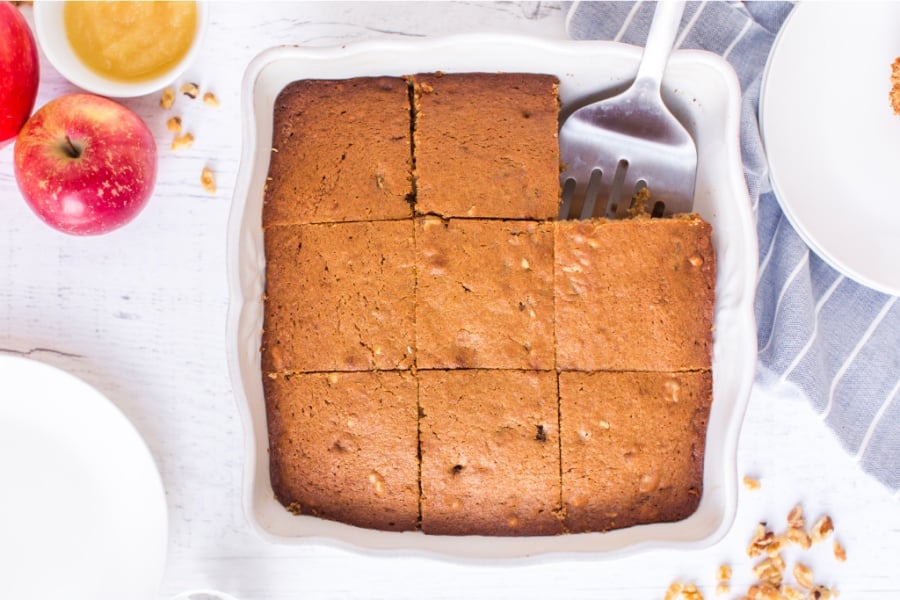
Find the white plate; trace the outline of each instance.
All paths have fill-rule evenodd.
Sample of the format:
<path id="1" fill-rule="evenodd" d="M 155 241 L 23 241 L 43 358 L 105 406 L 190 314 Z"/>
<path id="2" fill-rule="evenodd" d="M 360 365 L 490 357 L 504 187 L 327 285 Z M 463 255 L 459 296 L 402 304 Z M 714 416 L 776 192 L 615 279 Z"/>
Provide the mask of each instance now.
<path id="1" fill-rule="evenodd" d="M 280 47 L 264 52 L 249 65 L 242 84 L 243 150 L 229 224 L 228 265 L 230 292 L 228 335 L 229 368 L 245 432 L 244 504 L 248 519 L 263 538 L 279 542 L 326 542 L 359 549 L 405 551 L 468 559 L 523 558 L 552 554 L 612 556 L 637 549 L 666 546 L 695 547 L 712 543 L 726 533 L 735 513 L 737 481 L 735 456 L 737 437 L 755 371 L 756 339 L 752 305 L 757 263 L 756 237 L 742 170 L 738 137 L 740 94 L 735 74 L 721 58 L 698 50 L 674 53 L 665 84 L 664 96 L 695 137 L 700 155 L 695 209 L 712 223 L 719 267 L 713 357 L 715 399 L 710 416 L 702 500 L 696 513 L 682 522 L 639 526 L 616 531 L 547 537 L 505 538 L 428 536 L 418 532 L 397 533 L 366 530 L 308 516 L 293 516 L 275 500 L 269 478 L 266 419 L 260 368 L 260 340 L 265 263 L 261 219 L 263 190 L 270 157 L 274 98 L 287 83 L 302 78 L 344 78 L 366 75 L 399 75 L 431 71 L 540 72 L 558 75 L 564 112 L 591 95 L 621 88 L 635 73 L 641 50 L 610 42 L 554 42 L 495 35 L 474 35 L 433 39 L 373 42 L 329 48 Z"/>
<path id="2" fill-rule="evenodd" d="M 131 423 L 102 394 L 75 377 L 49 366 L 23 358 L 0 356 L 0 574 L 0 597 L 21 600 L 44 600 L 52 598 L 71 600 L 147 600 L 157 596 L 164 569 L 167 540 L 167 508 L 160 477 L 148 449 Z"/>
<path id="3" fill-rule="evenodd" d="M 900 116 L 895 116 L 889 104 L 891 62 L 900 55 L 900 2 L 811 2 L 798 4 L 779 34 L 768 62 L 761 91 L 760 120 L 773 188 L 787 219 L 812 250 L 840 272 L 857 281 L 885 293 L 900 295 L 900 268 L 896 265 L 900 250 L 900 203 L 897 198 L 900 187 Z"/>

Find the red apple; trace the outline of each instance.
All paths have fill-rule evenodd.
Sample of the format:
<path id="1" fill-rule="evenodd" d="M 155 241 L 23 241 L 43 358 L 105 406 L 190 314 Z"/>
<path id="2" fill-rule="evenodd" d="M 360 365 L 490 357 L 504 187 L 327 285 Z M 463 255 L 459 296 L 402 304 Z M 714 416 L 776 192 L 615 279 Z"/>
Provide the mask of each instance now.
<path id="1" fill-rule="evenodd" d="M 36 97 L 39 80 L 39 61 L 35 42 L 27 23 L 17 8 L 8 2 L 0 1 L 0 148 L 4 147 L 14 138 L 31 113 Z"/>
<path id="2" fill-rule="evenodd" d="M 157 172 L 157 155 L 155 142 L 146 124 L 131 110 L 111 100 L 91 94 L 71 94 L 51 101 L 35 113 L 20 131 L 14 149 L 15 174 L 20 190 L 36 214 L 52 227 L 69 234 L 88 235 L 104 233 L 125 225 L 141 211 L 152 194 Z"/>

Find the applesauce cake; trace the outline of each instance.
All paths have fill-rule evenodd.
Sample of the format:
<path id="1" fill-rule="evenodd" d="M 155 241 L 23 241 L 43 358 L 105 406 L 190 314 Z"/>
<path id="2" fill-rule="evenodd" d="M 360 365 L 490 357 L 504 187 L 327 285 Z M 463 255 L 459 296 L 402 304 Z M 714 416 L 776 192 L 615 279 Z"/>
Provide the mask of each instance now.
<path id="1" fill-rule="evenodd" d="M 293 512 L 381 530 L 418 530 L 431 535 L 535 536 L 599 531 L 686 518 L 702 497 L 706 426 L 712 398 L 711 348 L 716 264 L 710 226 L 695 214 L 663 219 L 559 221 L 558 97 L 556 77 L 530 74 L 453 73 L 294 82 L 275 100 L 272 151 L 262 217 L 266 255 L 261 362 L 269 434 L 270 474 L 275 497 Z"/>

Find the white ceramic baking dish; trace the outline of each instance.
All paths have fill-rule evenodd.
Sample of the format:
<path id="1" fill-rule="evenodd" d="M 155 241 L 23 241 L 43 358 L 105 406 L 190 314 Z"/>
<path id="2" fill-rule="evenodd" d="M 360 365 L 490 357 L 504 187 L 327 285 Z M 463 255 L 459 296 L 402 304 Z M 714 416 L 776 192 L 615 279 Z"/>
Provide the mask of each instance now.
<path id="1" fill-rule="evenodd" d="M 755 228 L 742 171 L 739 143 L 740 90 L 732 68 L 718 56 L 698 51 L 675 51 L 664 82 L 664 98 L 696 139 L 699 157 L 695 210 L 712 224 L 718 261 L 713 359 L 714 399 L 709 422 L 704 470 L 704 492 L 697 512 L 681 522 L 637 526 L 617 531 L 545 537 L 504 538 L 428 536 L 419 532 L 396 533 L 366 530 L 313 517 L 292 515 L 275 500 L 269 478 L 266 419 L 260 368 L 260 339 L 263 319 L 264 259 L 261 211 L 271 145 L 274 100 L 283 87 L 294 80 L 312 78 L 336 79 L 370 75 L 400 75 L 440 70 L 446 72 L 534 72 L 558 75 L 563 113 L 593 97 L 601 97 L 622 89 L 635 74 L 641 49 L 611 42 L 563 42 L 494 35 L 475 35 L 407 41 L 381 41 L 326 48 L 278 47 L 264 52 L 250 63 L 244 76 L 242 93 L 243 149 L 229 224 L 227 265 L 230 287 L 227 339 L 229 366 L 237 403 L 245 431 L 244 507 L 250 523 L 263 538 L 276 542 L 335 544 L 368 551 L 405 551 L 457 559 L 521 559 L 559 555 L 616 556 L 641 549 L 667 547 L 695 547 L 713 543 L 726 533 L 735 515 L 737 492 L 736 445 L 755 370 L 756 341 L 753 305 L 757 259 Z"/>

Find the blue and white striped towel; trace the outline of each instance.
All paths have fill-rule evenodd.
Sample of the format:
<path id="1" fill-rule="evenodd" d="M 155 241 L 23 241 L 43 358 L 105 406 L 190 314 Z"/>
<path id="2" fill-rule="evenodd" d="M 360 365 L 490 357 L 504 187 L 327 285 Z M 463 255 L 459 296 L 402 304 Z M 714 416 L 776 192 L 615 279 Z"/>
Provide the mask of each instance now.
<path id="1" fill-rule="evenodd" d="M 758 226 L 760 270 L 755 302 L 759 347 L 757 384 L 769 386 L 790 381 L 801 389 L 816 411 L 862 468 L 883 483 L 896 497 L 900 497 L 900 304 L 898 298 L 874 291 L 839 274 L 809 250 L 785 218 L 772 191 L 758 125 L 758 103 L 763 70 L 776 35 L 792 9 L 790 2 L 688 2 L 675 47 L 705 49 L 727 58 L 739 77 L 743 95 L 741 133 L 744 170 Z M 572 38 L 613 40 L 643 46 L 655 7 L 654 2 L 568 2 L 567 31 Z"/>

